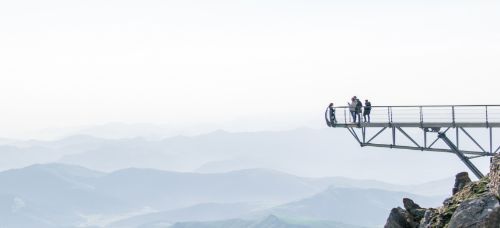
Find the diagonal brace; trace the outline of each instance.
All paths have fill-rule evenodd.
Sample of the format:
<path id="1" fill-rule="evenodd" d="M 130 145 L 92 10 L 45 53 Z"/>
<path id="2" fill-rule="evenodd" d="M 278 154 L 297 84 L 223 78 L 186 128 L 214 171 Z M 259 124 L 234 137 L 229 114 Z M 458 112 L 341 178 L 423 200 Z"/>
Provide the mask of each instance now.
<path id="1" fill-rule="evenodd" d="M 421 148 L 421 146 L 412 138 L 400 127 L 397 127 L 397 129 L 411 141 L 418 147 Z"/>
<path id="2" fill-rule="evenodd" d="M 371 138 L 369 139 L 367 143 L 369 143 L 373 140 L 379 135 L 386 129 L 388 128 L 386 127 L 383 128 L 378 132 Z"/>
<path id="3" fill-rule="evenodd" d="M 455 153 L 464 163 L 476 176 L 479 179 L 483 178 L 484 176 L 478 168 L 470 161 L 468 157 L 463 154 L 453 143 L 446 135 L 445 133 L 439 133 L 438 136 L 438 138 L 442 139 L 450 148 L 451 150 L 455 152 Z"/>
<path id="4" fill-rule="evenodd" d="M 348 130 L 351 134 L 356 140 L 361 146 L 362 144 L 362 143 L 356 133 L 354 129 L 350 128 L 347 128 Z"/>
<path id="5" fill-rule="evenodd" d="M 486 150 L 484 150 L 484 149 L 471 135 L 462 127 L 459 128 L 474 142 L 483 152 L 486 152 Z"/>

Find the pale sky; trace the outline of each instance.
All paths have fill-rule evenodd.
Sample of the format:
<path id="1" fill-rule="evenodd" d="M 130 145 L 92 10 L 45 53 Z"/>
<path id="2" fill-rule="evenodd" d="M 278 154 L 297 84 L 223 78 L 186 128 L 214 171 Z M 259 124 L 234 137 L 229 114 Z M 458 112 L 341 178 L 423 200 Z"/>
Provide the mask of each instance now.
<path id="1" fill-rule="evenodd" d="M 222 124 L 239 123 L 244 130 L 246 122 L 257 129 L 272 130 L 269 124 L 283 117 L 284 126 L 323 125 L 322 112 L 330 101 L 343 106 L 352 95 L 371 99 L 373 105 L 428 104 L 500 104 L 497 93 L 500 80 L 500 3 L 496 1 L 463 1 L 441 0 L 433 1 L 385 0 L 381 1 L 271 0 L 238 1 L 220 0 L 184 0 L 180 1 L 142 0 L 18 0 L 0 1 L 0 137 L 21 136 L 25 133 L 46 128 L 81 126 L 116 122 L 131 123 Z"/>

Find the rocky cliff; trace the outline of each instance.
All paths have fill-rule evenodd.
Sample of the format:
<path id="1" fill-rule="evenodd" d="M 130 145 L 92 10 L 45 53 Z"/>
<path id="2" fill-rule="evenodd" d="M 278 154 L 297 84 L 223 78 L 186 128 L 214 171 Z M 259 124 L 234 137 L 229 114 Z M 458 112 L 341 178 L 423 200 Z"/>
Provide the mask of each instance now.
<path id="1" fill-rule="evenodd" d="M 472 182 L 466 172 L 456 174 L 455 185 L 452 190 L 453 196 L 445 200 L 440 208 L 422 208 L 410 199 L 403 199 L 404 208 L 393 208 L 386 223 L 385 228 L 439 228 L 443 227 L 450 228 L 470 228 L 474 227 L 489 228 L 500 228 L 500 154 L 492 158 L 491 162 L 490 173 L 485 177 L 476 182 Z"/>

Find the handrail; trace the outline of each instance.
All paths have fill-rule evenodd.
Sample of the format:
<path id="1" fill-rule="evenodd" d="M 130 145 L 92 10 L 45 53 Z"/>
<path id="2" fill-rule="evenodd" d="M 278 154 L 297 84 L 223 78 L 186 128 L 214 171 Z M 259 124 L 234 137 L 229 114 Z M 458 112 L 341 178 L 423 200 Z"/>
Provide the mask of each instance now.
<path id="1" fill-rule="evenodd" d="M 395 106 L 370 106 L 373 107 L 382 107 L 386 108 L 390 107 L 391 108 L 399 108 L 418 107 L 500 107 L 500 105 L 397 105 Z M 349 106 L 336 106 L 333 108 L 349 108 Z"/>
<path id="2" fill-rule="evenodd" d="M 325 112 L 325 120 L 327 124 L 327 126 L 331 127 L 332 125 L 329 119 L 329 108 L 328 106 Z"/>
<path id="3" fill-rule="evenodd" d="M 473 123 L 479 126 L 484 126 L 488 128 L 500 126 L 500 105 L 493 104 L 483 105 L 407 105 L 385 106 L 370 106 L 370 123 L 384 123 L 390 126 L 405 123 L 412 123 L 417 124 L 421 127 L 427 126 L 431 123 L 444 123 L 448 126 L 451 125 L 452 127 L 463 126 L 464 123 Z M 336 113 L 341 114 L 336 117 L 338 123 L 332 123 L 327 121 L 327 125 L 334 127 L 335 126 L 341 124 L 349 125 L 354 123 L 350 109 L 353 107 L 347 106 L 335 106 Z M 363 114 L 367 106 L 363 106 L 360 113 L 355 116 L 357 117 L 361 116 L 361 122 L 365 122 Z M 358 119 L 357 123 L 360 124 Z"/>

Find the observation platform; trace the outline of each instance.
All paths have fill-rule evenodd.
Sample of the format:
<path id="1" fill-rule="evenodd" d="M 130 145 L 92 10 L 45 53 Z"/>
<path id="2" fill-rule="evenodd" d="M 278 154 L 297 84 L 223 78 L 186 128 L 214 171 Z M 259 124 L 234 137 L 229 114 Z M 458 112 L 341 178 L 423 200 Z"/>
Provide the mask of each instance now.
<path id="1" fill-rule="evenodd" d="M 351 113 L 348 106 L 342 106 L 334 107 L 335 111 L 336 123 L 332 122 L 328 115 L 328 109 L 325 113 L 325 117 L 328 126 L 335 127 L 411 127 L 419 128 L 452 127 L 482 128 L 500 127 L 500 105 L 428 105 L 424 106 L 372 106 L 370 113 L 370 122 L 363 122 L 363 113 L 360 114 L 361 122 L 354 123 Z"/>
<path id="2" fill-rule="evenodd" d="M 489 128 L 491 127 L 496 128 L 500 127 L 500 123 L 488 123 L 466 122 L 459 122 L 455 123 L 443 122 L 425 122 L 419 123 L 421 122 L 410 123 L 388 122 L 374 122 L 366 123 L 363 122 L 359 123 L 341 123 L 333 124 L 332 127 L 343 127 L 347 128 L 358 127 L 371 127 L 375 128 L 386 127 L 401 127 L 424 128 L 441 128 L 454 127 L 477 128 Z"/>
<path id="3" fill-rule="evenodd" d="M 332 116 L 330 108 L 326 108 L 325 115 L 326 124 L 331 128 L 346 128 L 361 146 L 381 147 L 436 152 L 446 152 L 456 154 L 479 179 L 484 176 L 470 160 L 476 158 L 496 155 L 500 150 L 500 146 L 493 145 L 500 142 L 493 137 L 493 128 L 500 128 L 500 105 L 424 105 L 422 106 L 371 106 L 369 122 L 367 117 L 365 123 L 364 112 L 366 107 L 361 108 L 361 113 L 356 116 L 356 123 L 354 119 L 349 106 L 333 107 L 336 115 Z M 471 129 L 478 131 L 485 129 L 487 133 L 474 136 L 470 133 Z M 391 131 L 387 137 L 382 137 L 383 132 Z M 375 133 L 368 134 L 369 129 L 375 129 Z M 464 137 L 468 142 L 461 144 Z M 438 141 L 443 142 L 440 147 Z M 405 139 L 400 141 L 399 136 Z M 462 144 L 468 144 L 468 148 Z"/>

